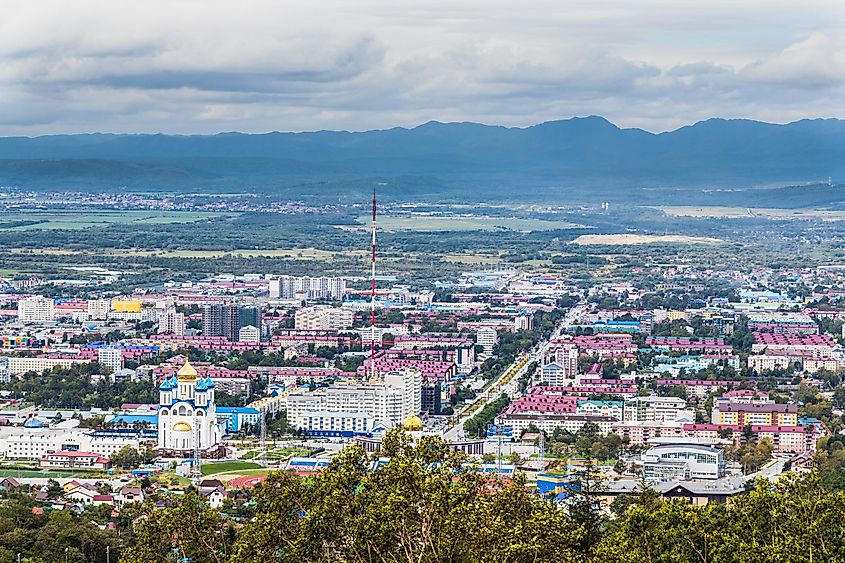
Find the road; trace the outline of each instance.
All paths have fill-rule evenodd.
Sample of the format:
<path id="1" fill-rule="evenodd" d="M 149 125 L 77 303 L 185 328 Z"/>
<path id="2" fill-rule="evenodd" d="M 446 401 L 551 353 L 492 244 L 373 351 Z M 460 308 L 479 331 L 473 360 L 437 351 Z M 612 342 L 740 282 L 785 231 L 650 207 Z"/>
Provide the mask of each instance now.
<path id="1" fill-rule="evenodd" d="M 520 395 L 519 384 L 519 379 L 526 371 L 533 361 L 540 365 L 552 341 L 560 336 L 565 326 L 569 325 L 583 313 L 587 306 L 584 302 L 578 304 L 567 312 L 556 328 L 550 339 L 541 342 L 528 353 L 522 354 L 490 384 L 477 400 L 463 411 L 457 423 L 447 428 L 444 433 L 444 439 L 449 440 L 455 440 L 463 437 L 463 429 L 464 423 L 503 393 L 514 399 Z"/>

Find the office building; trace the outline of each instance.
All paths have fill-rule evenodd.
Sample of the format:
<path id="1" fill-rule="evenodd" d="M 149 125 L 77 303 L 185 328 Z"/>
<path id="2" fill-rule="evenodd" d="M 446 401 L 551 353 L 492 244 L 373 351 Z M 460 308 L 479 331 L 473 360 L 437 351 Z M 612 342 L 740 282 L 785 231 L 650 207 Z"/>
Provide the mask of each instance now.
<path id="1" fill-rule="evenodd" d="M 625 400 L 623 417 L 626 422 L 669 422 L 676 421 L 682 415 L 686 413 L 686 401 L 676 397 L 642 396 L 638 396 Z"/>
<path id="2" fill-rule="evenodd" d="M 259 329 L 259 334 L 262 324 L 262 313 L 260 308 L 256 306 L 246 306 L 240 308 L 238 315 L 239 328 L 243 328 L 249 326 Z"/>
<path id="3" fill-rule="evenodd" d="M 662 480 L 676 479 L 680 480 L 699 479 L 720 479 L 725 473 L 725 464 L 722 450 L 706 445 L 680 443 L 682 444 L 663 444 L 649 449 L 642 456 L 645 480 Z"/>

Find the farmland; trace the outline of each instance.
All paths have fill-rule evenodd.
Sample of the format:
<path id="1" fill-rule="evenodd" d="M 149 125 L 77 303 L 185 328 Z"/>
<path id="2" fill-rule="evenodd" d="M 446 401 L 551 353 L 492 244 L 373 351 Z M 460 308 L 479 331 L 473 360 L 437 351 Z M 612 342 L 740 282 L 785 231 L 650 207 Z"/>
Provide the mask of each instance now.
<path id="1" fill-rule="evenodd" d="M 678 235 L 651 235 L 629 234 L 598 234 L 594 235 L 584 235 L 580 236 L 574 240 L 574 244 L 583 245 L 631 245 L 654 244 L 715 244 L 723 242 L 721 239 L 706 237 L 697 237 Z"/>
<path id="2" fill-rule="evenodd" d="M 580 228 L 577 224 L 564 221 L 551 221 L 547 220 L 511 217 L 496 217 L 477 215 L 450 215 L 411 214 L 407 215 L 379 216 L 379 228 L 388 231 L 405 231 L 428 232 L 451 231 L 507 231 L 528 232 L 547 231 Z M 367 215 L 358 218 L 359 223 L 366 225 L 370 219 Z"/>
<path id="3" fill-rule="evenodd" d="M 191 223 L 221 216 L 226 214 L 210 212 L 189 212 L 152 210 L 114 211 L 89 210 L 81 211 L 53 209 L 55 210 L 36 210 L 6 211 L 0 223 L 0 230 L 22 231 L 37 230 L 77 230 L 112 224 L 149 225 L 179 223 Z"/>

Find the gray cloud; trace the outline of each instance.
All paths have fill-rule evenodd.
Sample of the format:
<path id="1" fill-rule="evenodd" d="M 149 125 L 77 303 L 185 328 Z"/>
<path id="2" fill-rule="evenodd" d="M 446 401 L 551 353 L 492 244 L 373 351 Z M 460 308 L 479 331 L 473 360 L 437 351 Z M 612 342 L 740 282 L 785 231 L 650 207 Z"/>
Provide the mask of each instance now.
<path id="1" fill-rule="evenodd" d="M 149 0 L 141 4 L 100 0 L 5 0 L 0 23 L 0 135 L 90 131 L 149 131 L 204 133 L 226 130 L 261 131 L 273 130 L 360 129 L 416 124 L 429 120 L 469 120 L 516 125 L 586 114 L 601 114 L 622 125 L 664 130 L 710 116 L 745 117 L 781 122 L 802 117 L 845 116 L 845 9 L 839 0 L 747 0 L 741 3 L 730 0 L 569 0 L 534 0 L 517 5 L 503 0 L 409 0 L 399 3 L 382 0 L 315 0 L 305 3 L 270 0 Z"/>

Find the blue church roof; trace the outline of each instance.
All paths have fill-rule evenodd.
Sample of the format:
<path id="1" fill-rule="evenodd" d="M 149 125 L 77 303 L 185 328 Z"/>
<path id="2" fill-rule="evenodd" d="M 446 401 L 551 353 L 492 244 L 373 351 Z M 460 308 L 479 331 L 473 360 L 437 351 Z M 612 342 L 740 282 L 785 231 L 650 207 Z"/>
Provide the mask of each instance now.
<path id="1" fill-rule="evenodd" d="M 162 391 L 169 391 L 175 389 L 178 385 L 178 380 L 174 377 L 169 378 L 165 378 L 160 385 L 159 389 Z"/>

